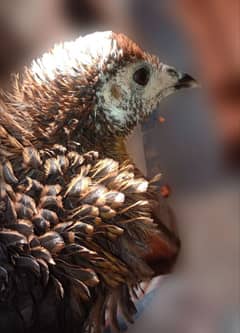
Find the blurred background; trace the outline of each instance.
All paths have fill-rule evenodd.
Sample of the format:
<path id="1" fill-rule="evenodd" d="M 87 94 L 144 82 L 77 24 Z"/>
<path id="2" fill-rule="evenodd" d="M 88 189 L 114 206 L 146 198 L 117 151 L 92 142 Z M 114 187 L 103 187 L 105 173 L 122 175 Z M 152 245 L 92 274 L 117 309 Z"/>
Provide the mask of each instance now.
<path id="1" fill-rule="evenodd" d="M 160 281 L 155 281 L 156 288 L 138 306 L 144 310 L 139 315 L 134 325 L 128 328 L 128 332 L 199 333 L 240 333 L 240 186 L 239 168 L 240 164 L 240 6 L 239 0 L 174 0 L 160 0 L 156 1 L 138 0 L 127 1 L 109 0 L 0 0 L 0 38 L 1 42 L 0 63 L 0 88 L 8 89 L 10 73 L 19 71 L 33 59 L 59 41 L 73 39 L 79 35 L 98 30 L 112 30 L 127 34 L 145 49 L 158 55 L 161 60 L 191 74 L 201 82 L 202 89 L 181 92 L 163 102 L 160 107 L 143 126 L 139 127 L 129 139 L 130 150 L 138 166 L 149 176 L 162 172 L 162 194 L 167 187 L 170 196 L 166 199 L 174 209 L 182 245 L 182 250 L 174 273 Z"/>

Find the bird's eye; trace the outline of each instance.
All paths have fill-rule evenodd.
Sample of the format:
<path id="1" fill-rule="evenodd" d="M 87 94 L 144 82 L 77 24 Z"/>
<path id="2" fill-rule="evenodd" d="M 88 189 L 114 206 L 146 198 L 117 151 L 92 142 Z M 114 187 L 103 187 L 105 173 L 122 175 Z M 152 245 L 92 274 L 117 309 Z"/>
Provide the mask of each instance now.
<path id="1" fill-rule="evenodd" d="M 142 86 L 146 86 L 148 82 L 150 77 L 150 73 L 149 69 L 145 67 L 141 67 L 141 68 L 135 71 L 133 75 L 133 80 L 138 84 Z"/>

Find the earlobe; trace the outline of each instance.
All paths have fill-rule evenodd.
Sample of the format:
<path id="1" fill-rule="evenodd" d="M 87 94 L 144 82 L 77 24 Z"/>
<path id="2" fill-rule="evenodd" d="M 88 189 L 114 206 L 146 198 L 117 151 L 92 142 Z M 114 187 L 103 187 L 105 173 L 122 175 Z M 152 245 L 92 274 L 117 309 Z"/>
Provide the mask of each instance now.
<path id="1" fill-rule="evenodd" d="M 116 84 L 113 84 L 111 87 L 111 94 L 114 98 L 118 100 L 120 99 L 122 95 L 120 86 Z"/>

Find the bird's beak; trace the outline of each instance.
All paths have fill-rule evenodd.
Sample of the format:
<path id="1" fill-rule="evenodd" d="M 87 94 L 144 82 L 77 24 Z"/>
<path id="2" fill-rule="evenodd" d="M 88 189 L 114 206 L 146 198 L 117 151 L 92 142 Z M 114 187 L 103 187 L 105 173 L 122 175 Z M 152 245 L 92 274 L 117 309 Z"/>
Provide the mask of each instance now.
<path id="1" fill-rule="evenodd" d="M 162 99 L 172 94 L 181 89 L 186 88 L 192 88 L 199 87 L 198 82 L 191 76 L 189 74 L 180 72 L 173 67 L 165 64 L 162 64 L 159 71 L 156 72 L 155 76 L 153 76 L 153 83 L 151 86 L 152 95 L 153 99 L 157 97 L 158 103 L 160 103 Z M 146 90 L 146 95 L 147 93 L 146 99 L 149 98 L 149 90 Z"/>
<path id="2" fill-rule="evenodd" d="M 199 85 L 197 81 L 191 76 L 189 74 L 180 72 L 175 69 L 174 67 L 163 64 L 161 68 L 160 77 L 161 82 L 165 82 L 165 87 L 162 83 L 163 88 L 168 88 L 169 86 L 170 90 L 169 93 L 173 93 L 176 89 L 177 90 L 184 88 L 189 88 L 198 87 Z"/>
<path id="3" fill-rule="evenodd" d="M 186 73 L 181 73 L 177 72 L 177 84 L 176 82 L 175 87 L 176 89 L 189 88 L 199 87 L 199 85 L 198 83 L 193 77 Z"/>

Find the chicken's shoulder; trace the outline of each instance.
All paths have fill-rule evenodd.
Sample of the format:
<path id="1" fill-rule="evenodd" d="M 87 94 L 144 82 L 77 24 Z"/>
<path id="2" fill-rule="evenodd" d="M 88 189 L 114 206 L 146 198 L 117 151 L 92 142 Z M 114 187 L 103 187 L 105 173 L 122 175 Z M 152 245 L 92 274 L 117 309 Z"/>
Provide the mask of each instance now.
<path id="1" fill-rule="evenodd" d="M 15 155 L 21 153 L 24 147 L 30 145 L 31 136 L 23 125 L 25 123 L 26 125 L 29 120 L 28 117 L 24 115 L 24 112 L 18 112 L 14 106 L 8 103 L 3 99 L 0 93 L 0 163 L 6 158 L 10 158 Z"/>
<path id="2" fill-rule="evenodd" d="M 149 250 L 148 235 L 158 233 L 156 227 L 152 222 L 149 202 L 145 199 L 148 183 L 143 177 L 135 177 L 133 165 L 126 162 L 122 164 L 110 158 L 100 158 L 97 152 L 92 151 L 84 154 L 68 150 L 65 146 L 55 145 L 50 149 L 38 150 L 31 146 L 19 147 L 21 151 L 11 156 L 5 155 L 1 162 L 0 185 L 0 303 L 4 304 L 5 314 L 0 320 L 0 326 L 6 333 L 4 317 L 12 315 L 21 325 L 16 324 L 19 330 L 10 329 L 11 332 L 21 332 L 20 327 L 31 329 L 38 327 L 46 331 L 50 328 L 62 327 L 61 333 L 75 325 L 79 327 L 86 321 L 90 310 L 90 317 L 97 324 L 96 329 L 102 325 L 102 313 L 107 307 L 107 301 L 114 303 L 113 312 L 119 299 L 124 312 L 128 314 L 128 306 L 132 307 L 128 287 L 152 276 L 153 272 L 144 260 L 144 256 Z"/>

